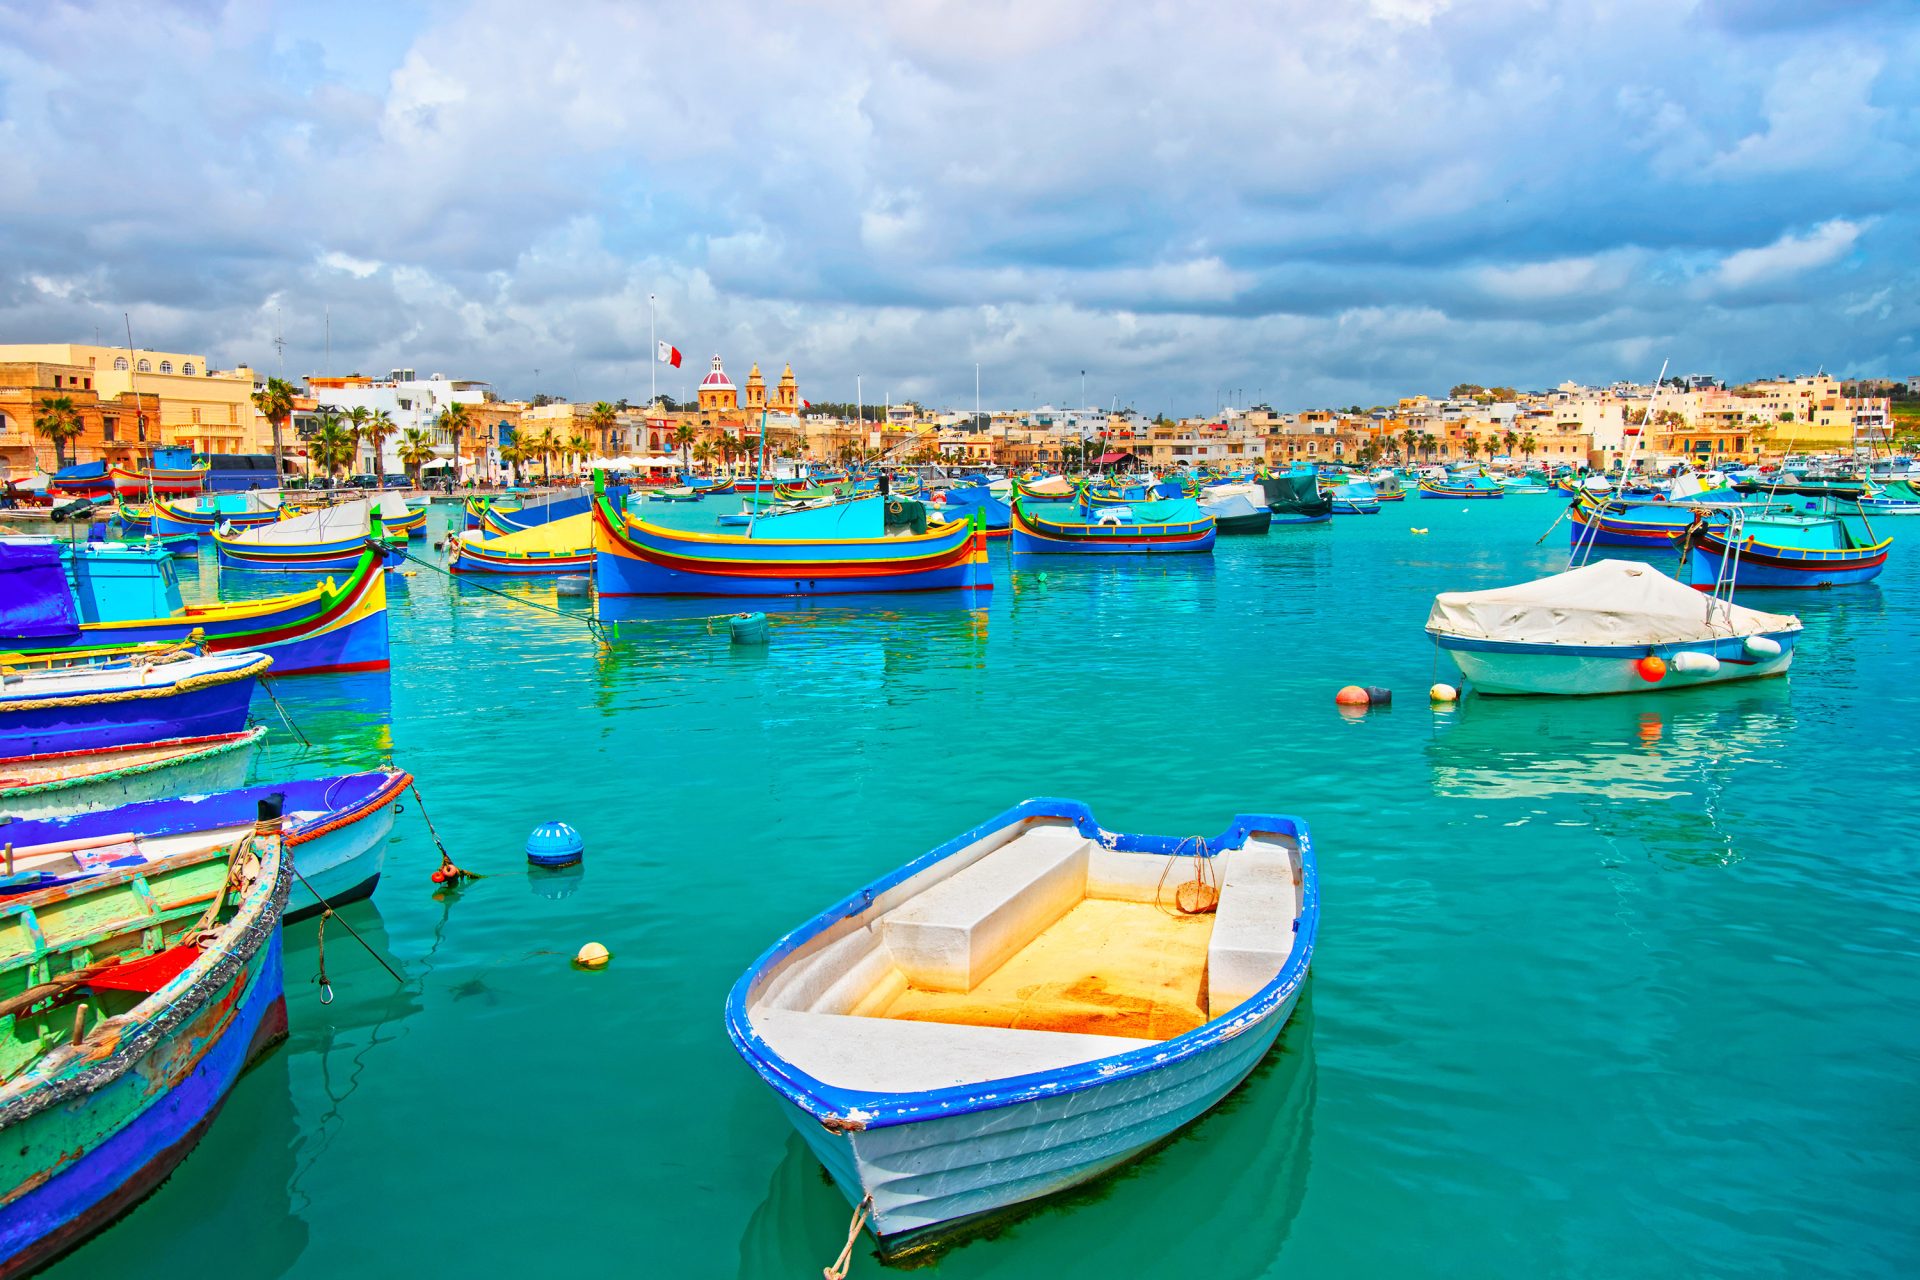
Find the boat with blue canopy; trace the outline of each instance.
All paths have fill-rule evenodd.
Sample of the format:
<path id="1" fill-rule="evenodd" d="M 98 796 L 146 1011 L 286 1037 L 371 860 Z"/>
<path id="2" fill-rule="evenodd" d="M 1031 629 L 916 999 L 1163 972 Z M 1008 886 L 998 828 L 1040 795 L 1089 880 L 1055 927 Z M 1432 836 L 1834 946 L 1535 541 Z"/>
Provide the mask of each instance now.
<path id="1" fill-rule="evenodd" d="M 1363 481 L 1353 481 L 1336 486 L 1332 492 L 1334 514 L 1361 515 L 1378 515 L 1381 509 L 1378 493 L 1373 484 Z"/>
<path id="2" fill-rule="evenodd" d="M 1775 588 L 1802 589 L 1866 583 L 1878 577 L 1884 569 L 1893 538 L 1878 538 L 1862 518 L 1835 514 L 1765 512 L 1753 515 L 1734 508 L 1723 521 L 1701 512 L 1675 537 L 1687 565 L 1689 580 L 1702 591 L 1724 582 L 1737 589 Z"/>
<path id="3" fill-rule="evenodd" d="M 865 1224 L 890 1259 L 912 1254 L 1043 1198 L 1084 1184 L 1140 1156 L 1222 1102 L 1269 1052 L 1291 1015 L 1307 977 L 1320 923 L 1314 848 L 1304 820 L 1278 815 L 1240 815 L 1218 836 L 1180 838 L 1105 831 L 1085 806 L 1065 799 L 1027 801 L 859 889 L 776 941 L 736 982 L 726 1001 L 727 1034 L 848 1201 L 868 1208 Z"/>

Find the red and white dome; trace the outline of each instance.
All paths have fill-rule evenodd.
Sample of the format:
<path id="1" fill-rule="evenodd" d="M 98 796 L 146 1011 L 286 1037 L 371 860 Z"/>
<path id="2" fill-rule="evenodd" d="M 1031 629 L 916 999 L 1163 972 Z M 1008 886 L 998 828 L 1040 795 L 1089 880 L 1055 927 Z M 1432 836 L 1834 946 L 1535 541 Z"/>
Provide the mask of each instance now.
<path id="1" fill-rule="evenodd" d="M 710 372 L 703 379 L 699 386 L 702 391 L 736 391 L 735 387 L 723 370 L 721 358 L 717 353 L 712 359 Z"/>

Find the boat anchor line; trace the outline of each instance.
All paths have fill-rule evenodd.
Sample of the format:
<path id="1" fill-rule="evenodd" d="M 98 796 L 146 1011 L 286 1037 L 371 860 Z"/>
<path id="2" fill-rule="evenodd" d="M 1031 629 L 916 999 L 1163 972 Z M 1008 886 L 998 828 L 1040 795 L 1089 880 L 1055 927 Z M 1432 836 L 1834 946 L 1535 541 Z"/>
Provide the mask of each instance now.
<path id="1" fill-rule="evenodd" d="M 264 675 L 259 679 L 260 687 L 266 692 L 279 714 L 286 728 L 299 740 L 303 747 L 311 749 L 313 743 L 294 723 L 272 689 L 269 679 Z"/>
<path id="2" fill-rule="evenodd" d="M 454 863 L 444 843 L 439 836 L 421 797 L 416 782 L 411 782 L 409 786 L 428 829 L 430 836 L 441 856 L 441 862 L 432 877 L 436 884 L 452 884 L 457 886 L 463 879 L 481 879 L 481 874 L 463 868 Z"/>
<path id="3" fill-rule="evenodd" d="M 862 1199 L 853 1214 L 846 1243 L 833 1263 L 823 1270 L 824 1280 L 845 1280 L 851 1265 L 852 1253 L 872 1207 L 872 1198 L 870 1194 Z"/>

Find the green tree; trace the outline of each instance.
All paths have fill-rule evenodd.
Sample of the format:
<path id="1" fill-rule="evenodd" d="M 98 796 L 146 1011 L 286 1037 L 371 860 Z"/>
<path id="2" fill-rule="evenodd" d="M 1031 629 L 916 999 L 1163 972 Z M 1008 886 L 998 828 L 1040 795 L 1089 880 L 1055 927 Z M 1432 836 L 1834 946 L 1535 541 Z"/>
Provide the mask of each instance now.
<path id="1" fill-rule="evenodd" d="M 346 429 L 338 415 L 329 413 L 321 416 L 315 431 L 308 443 L 309 458 L 322 467 L 325 474 L 331 479 L 344 466 L 350 465 L 355 455 L 356 442 L 352 433 Z"/>
<path id="2" fill-rule="evenodd" d="M 673 441 L 680 449 L 682 453 L 683 472 L 690 470 L 691 464 L 690 450 L 696 439 L 696 431 L 688 424 L 682 423 L 675 430 L 672 437 Z"/>
<path id="3" fill-rule="evenodd" d="M 82 417 L 72 398 L 67 396 L 44 398 L 40 403 L 33 424 L 35 432 L 54 446 L 56 470 L 66 466 L 65 451 L 67 443 L 78 437 L 83 431 Z"/>
<path id="4" fill-rule="evenodd" d="M 364 420 L 356 425 L 358 439 L 370 447 L 373 460 L 371 470 L 376 473 L 384 473 L 386 469 L 384 457 L 384 441 L 394 435 L 398 428 L 387 410 L 370 410 Z"/>
<path id="5" fill-rule="evenodd" d="M 260 391 L 254 392 L 251 398 L 255 408 L 268 419 L 271 428 L 276 487 L 280 484 L 283 471 L 283 432 L 293 413 L 295 394 L 293 386 L 281 378 L 269 377 Z"/>
<path id="6" fill-rule="evenodd" d="M 407 467 L 413 482 L 417 487 L 421 482 L 422 466 L 434 457 L 434 445 L 430 433 L 416 428 L 409 428 L 401 436 L 397 451 L 402 464 Z"/>
<path id="7" fill-rule="evenodd" d="M 588 414 L 587 423 L 589 428 L 597 433 L 600 454 L 604 456 L 613 452 L 610 442 L 610 436 L 617 423 L 618 411 L 614 405 L 605 401 L 594 403 Z"/>

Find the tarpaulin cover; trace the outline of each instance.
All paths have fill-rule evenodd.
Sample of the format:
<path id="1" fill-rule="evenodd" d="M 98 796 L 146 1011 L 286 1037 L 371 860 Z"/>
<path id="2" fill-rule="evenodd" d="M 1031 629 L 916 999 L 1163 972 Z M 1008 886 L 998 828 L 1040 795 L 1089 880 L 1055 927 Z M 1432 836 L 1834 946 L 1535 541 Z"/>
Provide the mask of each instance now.
<path id="1" fill-rule="evenodd" d="M 1797 617 L 1771 614 L 1716 600 L 1643 563 L 1609 559 L 1535 581 L 1486 591 L 1442 593 L 1436 597 L 1426 628 L 1431 632 L 1516 643 L 1582 645 L 1654 645 L 1703 640 L 1715 637 L 1799 630 Z"/>
<path id="2" fill-rule="evenodd" d="M 39 641 L 71 639 L 78 635 L 79 627 L 75 604 L 69 588 L 59 545 L 51 543 L 0 543 L 0 641 Z"/>

